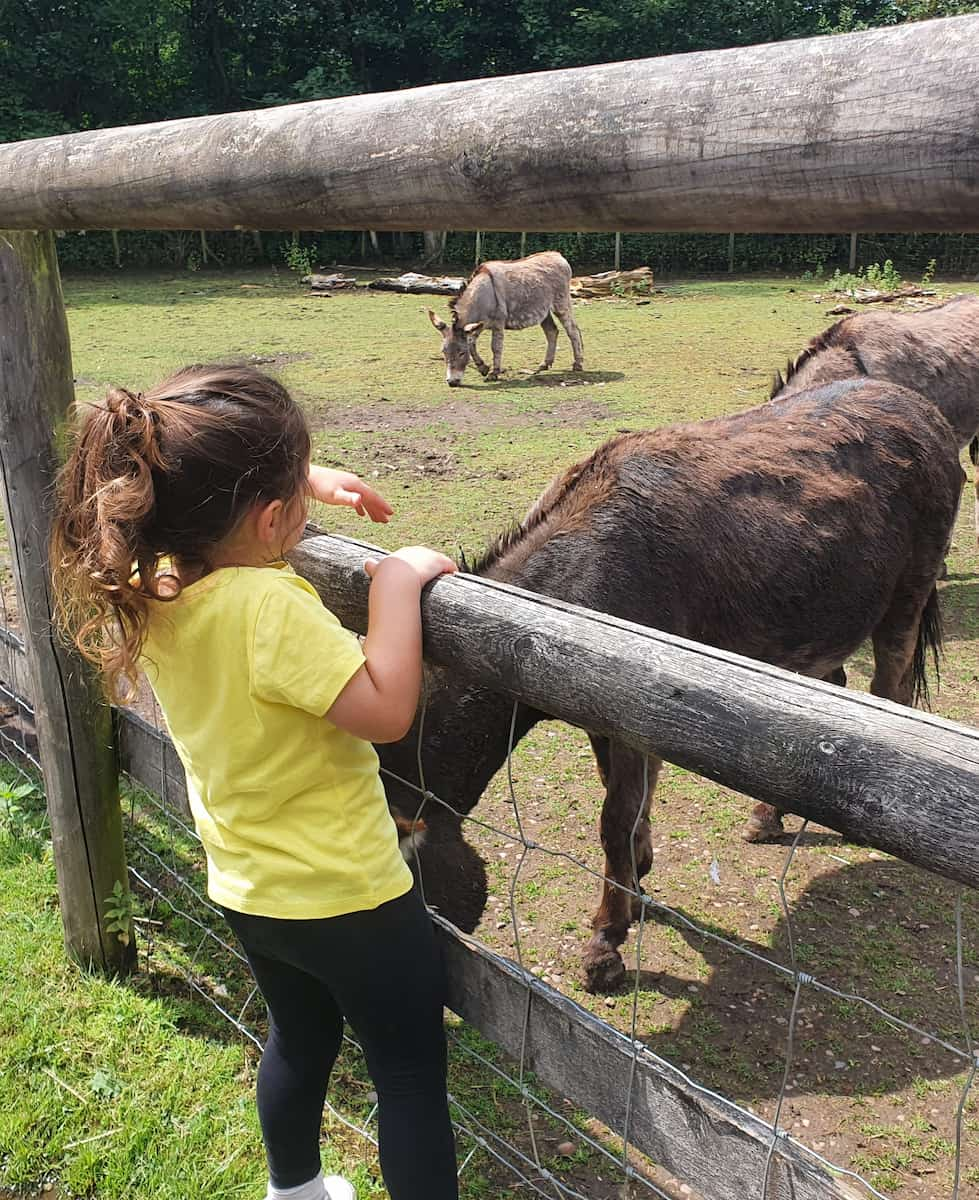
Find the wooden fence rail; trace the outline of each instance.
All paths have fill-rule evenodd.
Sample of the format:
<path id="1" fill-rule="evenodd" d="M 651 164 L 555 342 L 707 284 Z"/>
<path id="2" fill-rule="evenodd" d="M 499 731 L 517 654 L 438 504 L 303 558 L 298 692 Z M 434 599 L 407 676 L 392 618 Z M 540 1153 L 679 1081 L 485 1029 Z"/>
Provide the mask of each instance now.
<path id="1" fill-rule="evenodd" d="M 979 887 L 979 731 L 883 700 L 791 674 L 784 670 L 495 582 L 451 575 L 432 584 L 423 601 L 426 656 L 468 678 L 590 731 L 608 735 L 787 811 L 803 816 L 953 880 Z M 345 538 L 318 536 L 303 541 L 290 557 L 346 626 L 364 630 L 368 581 L 361 568 L 365 557 L 377 549 Z"/>
<path id="2" fill-rule="evenodd" d="M 814 232 L 979 231 L 979 176 L 976 172 L 979 15 L 968 15 L 842 35 L 477 81 L 76 134 L 0 146 L 0 227 L 40 229 L 372 229 Z"/>

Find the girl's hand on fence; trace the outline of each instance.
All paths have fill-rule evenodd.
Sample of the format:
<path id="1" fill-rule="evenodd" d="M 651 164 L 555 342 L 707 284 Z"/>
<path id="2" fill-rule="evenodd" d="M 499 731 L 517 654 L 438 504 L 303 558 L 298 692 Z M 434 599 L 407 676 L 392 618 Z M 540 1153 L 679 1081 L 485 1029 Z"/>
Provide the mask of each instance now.
<path id="1" fill-rule="evenodd" d="M 442 574 L 456 573 L 457 565 L 445 555 L 423 546 L 403 547 L 382 560 L 368 559 L 365 563 L 365 571 L 372 580 L 382 568 L 387 574 L 397 568 L 384 565 L 390 563 L 404 564 L 413 571 L 421 587 Z"/>
<path id="2" fill-rule="evenodd" d="M 372 521 L 386 524 L 393 512 L 392 506 L 354 473 L 312 465 L 309 470 L 309 482 L 311 494 L 314 499 L 326 504 L 352 507 L 361 516 L 369 516 Z"/>
<path id="3" fill-rule="evenodd" d="M 422 678 L 422 635 L 419 599 L 422 587 L 437 576 L 457 570 L 451 559 L 431 549 L 416 546 L 401 549 L 381 559 L 368 559 L 364 567 L 371 580 L 367 636 L 363 644 L 365 663 L 347 684 L 326 715 L 335 726 L 365 740 L 376 742 L 397 741 L 409 731 L 417 706 Z"/>

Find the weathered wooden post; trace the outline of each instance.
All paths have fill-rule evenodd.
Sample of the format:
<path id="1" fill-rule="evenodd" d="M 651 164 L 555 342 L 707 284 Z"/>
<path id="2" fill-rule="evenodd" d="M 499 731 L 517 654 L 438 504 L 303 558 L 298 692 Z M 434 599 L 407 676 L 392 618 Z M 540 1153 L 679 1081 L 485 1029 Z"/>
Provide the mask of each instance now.
<path id="1" fill-rule="evenodd" d="M 59 640 L 52 626 L 48 554 L 50 495 L 73 395 L 70 347 L 53 234 L 0 231 L 0 474 L 25 644 L 30 662 L 38 740 L 49 813 L 66 950 L 80 964 L 113 973 L 129 970 L 136 960 L 131 930 L 125 940 L 106 930 L 105 905 L 117 882 L 128 893 L 111 714 L 94 671 Z"/>
<path id="2" fill-rule="evenodd" d="M 858 234 L 853 231 L 850 236 L 849 265 L 849 270 L 851 273 L 855 272 L 857 263 L 857 256 Z"/>
<path id="3" fill-rule="evenodd" d="M 474 259 L 475 265 L 479 266 L 481 259 L 481 231 L 477 229 L 475 232 L 475 238 Z"/>
<path id="4" fill-rule="evenodd" d="M 614 270 L 619 271 L 621 267 L 621 241 L 622 237 L 621 232 L 615 232 L 614 253 Z"/>
<path id="5" fill-rule="evenodd" d="M 729 233 L 728 240 L 728 273 L 733 273 L 734 267 L 735 243 L 735 235 L 733 231 Z"/>

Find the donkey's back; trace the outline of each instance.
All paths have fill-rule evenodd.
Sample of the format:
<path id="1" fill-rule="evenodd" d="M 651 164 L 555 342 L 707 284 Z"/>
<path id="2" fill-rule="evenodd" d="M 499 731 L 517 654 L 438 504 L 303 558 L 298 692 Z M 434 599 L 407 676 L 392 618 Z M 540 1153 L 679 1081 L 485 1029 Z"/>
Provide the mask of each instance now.
<path id="1" fill-rule="evenodd" d="M 925 395 L 938 406 L 963 446 L 979 433 L 979 296 L 968 293 L 936 306 L 911 312 L 869 311 L 844 318 L 814 338 L 787 370 L 785 381 L 777 375 L 772 398 L 841 378 L 863 376 L 888 380 Z"/>
<path id="2" fill-rule="evenodd" d="M 489 328 L 518 330 L 542 323 L 551 312 L 567 313 L 571 304 L 570 289 L 571 267 L 562 255 L 554 251 L 544 251 L 516 260 L 492 260 L 482 263 L 469 282 L 465 294 L 468 302 L 465 307 L 468 320 L 481 320 Z"/>
<path id="3" fill-rule="evenodd" d="M 615 437 L 555 481 L 532 509 L 510 547 L 486 573 L 538 591 L 813 676 L 830 675 L 897 608 L 906 607 L 913 629 L 938 576 L 954 517 L 962 476 L 953 433 L 929 400 L 890 383 L 862 379 L 842 381 L 731 416 Z"/>

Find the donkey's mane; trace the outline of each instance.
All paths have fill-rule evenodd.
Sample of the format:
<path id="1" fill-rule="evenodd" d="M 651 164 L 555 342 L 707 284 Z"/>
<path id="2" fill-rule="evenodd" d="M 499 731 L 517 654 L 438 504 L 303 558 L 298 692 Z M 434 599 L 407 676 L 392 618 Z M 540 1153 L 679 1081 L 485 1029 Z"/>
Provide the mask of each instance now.
<path id="1" fill-rule="evenodd" d="M 512 548 L 521 543 L 530 532 L 541 525 L 550 509 L 545 510 L 536 504 L 534 508 L 522 522 L 513 521 L 503 532 L 470 563 L 463 554 L 459 564 L 462 570 L 474 575 L 481 576 L 504 557 Z"/>
<path id="2" fill-rule="evenodd" d="M 457 294 L 450 298 L 448 305 L 449 309 L 454 312 L 458 302 L 474 278 L 483 271 L 484 263 L 481 263 L 474 268 L 463 287 Z"/>
<path id="3" fill-rule="evenodd" d="M 788 361 L 783 379 L 781 371 L 775 374 L 769 396 L 770 400 L 775 399 L 797 372 L 817 354 L 827 348 L 839 344 L 843 327 L 848 325 L 851 320 L 868 314 L 851 314 L 842 318 L 813 338 L 810 342 L 794 361 Z M 964 293 L 945 300 L 938 304 L 919 311 L 932 312 L 938 309 L 954 306 L 964 301 L 969 301 L 973 296 L 969 293 Z"/>
<path id="4" fill-rule="evenodd" d="M 837 342 L 839 332 L 849 319 L 845 316 L 814 337 L 794 360 L 788 360 L 783 378 L 782 373 L 777 371 L 773 379 L 769 399 L 775 399 L 793 377 L 816 355 Z"/>
<path id="5" fill-rule="evenodd" d="M 499 562 L 512 550 L 540 530 L 563 505 L 563 520 L 572 519 L 580 506 L 588 508 L 606 494 L 608 481 L 613 478 L 617 469 L 614 461 L 620 456 L 622 445 L 644 435 L 639 434 L 617 435 L 603 443 L 587 457 L 567 469 L 553 480 L 538 497 L 522 521 L 512 523 L 470 565 L 463 559 L 461 565 L 464 570 L 475 575 L 482 575 Z"/>

